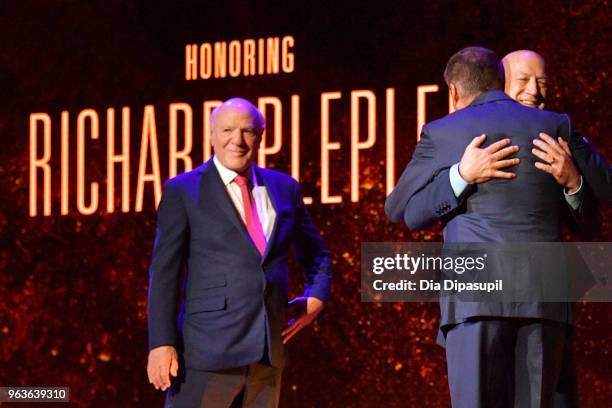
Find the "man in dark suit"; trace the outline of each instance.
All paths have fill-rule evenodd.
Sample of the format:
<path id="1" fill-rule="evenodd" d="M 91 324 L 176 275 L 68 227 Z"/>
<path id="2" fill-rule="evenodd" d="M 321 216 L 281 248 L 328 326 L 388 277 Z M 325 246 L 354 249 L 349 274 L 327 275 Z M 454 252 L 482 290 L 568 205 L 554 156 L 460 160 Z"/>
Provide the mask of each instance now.
<path id="1" fill-rule="evenodd" d="M 444 224 L 444 242 L 561 242 L 560 215 L 572 200 L 567 197 L 579 189 L 568 177 L 560 183 L 548 173 L 536 167 L 536 157 L 548 166 L 554 165 L 554 158 L 545 151 L 532 153 L 533 141 L 541 133 L 560 137 L 566 142 L 582 174 L 597 174 L 593 177 L 602 180 L 609 176 L 609 168 L 582 139 L 574 137 L 567 116 L 522 106 L 503 93 L 503 70 L 497 57 L 492 51 L 478 47 L 468 47 L 450 58 L 444 75 L 457 112 L 426 125 L 413 156 L 385 205 L 385 210 L 392 222 L 405 222 L 410 229 L 422 229 L 441 219 Z M 449 382 L 453 407 L 511 407 L 523 400 L 529 406 L 551 406 L 558 376 L 564 338 L 564 326 L 571 318 L 568 305 L 564 303 L 449 302 L 441 298 L 441 330 L 445 335 Z M 515 381 L 514 372 L 524 366 L 530 381 Z"/>
<path id="2" fill-rule="evenodd" d="M 554 166 L 541 168 L 544 171 L 548 171 L 558 180 L 571 177 L 578 180 L 576 183 L 584 187 L 576 193 L 584 196 L 578 218 L 566 217 L 570 228 L 577 239 L 581 241 L 601 241 L 601 220 L 598 202 L 586 181 L 579 173 L 573 161 L 567 144 L 561 139 L 555 140 L 551 136 L 539 141 L 546 150 L 546 153 L 555 156 Z M 544 109 L 547 99 L 548 75 L 545 59 L 535 51 L 529 50 L 517 50 L 506 55 L 502 60 L 505 76 L 505 91 L 509 96 L 525 106 L 540 109 Z M 559 381 L 555 396 L 555 407 L 579 407 L 579 400 L 577 386 L 577 378 L 573 345 L 574 331 L 574 325 L 567 325 L 564 352 Z M 605 189 L 605 181 L 602 186 L 595 181 L 600 197 L 608 190 L 608 194 L 612 189 Z M 603 200 L 607 201 L 604 195 Z"/>
<path id="3" fill-rule="evenodd" d="M 157 230 L 150 269 L 148 313 L 150 350 L 147 370 L 150 382 L 158 389 L 167 390 L 166 407 L 277 407 L 284 354 L 283 344 L 312 321 L 322 309 L 330 290 L 330 253 L 307 214 L 298 182 L 287 175 L 253 165 L 265 126 L 263 116 L 250 102 L 239 97 L 225 102 L 212 113 L 212 140 L 215 156 L 199 167 L 165 182 L 158 210 Z M 297 317 L 286 327 L 288 257 L 291 244 L 295 246 L 297 256 L 305 271 L 305 294 L 290 304 Z M 181 277 L 182 263 L 186 263 L 186 275 Z"/>
<path id="4" fill-rule="evenodd" d="M 597 205 L 592 205 L 599 203 L 605 206 L 612 206 L 612 172 L 608 171 L 599 171 L 606 166 L 603 162 L 597 163 L 593 166 L 589 165 L 589 161 L 601 161 L 600 157 L 593 154 L 593 148 L 583 149 L 583 157 L 577 159 L 577 164 L 582 165 L 582 169 L 577 169 L 568 146 L 562 138 L 556 139 L 549 137 L 534 139 L 536 149 L 556 159 L 553 165 L 547 166 L 541 163 L 537 164 L 538 168 L 549 173 L 562 184 L 565 179 L 574 179 L 576 184 L 586 183 L 584 194 L 588 194 L 588 208 L 582 208 L 596 214 L 588 214 L 588 219 L 580 219 L 584 224 L 575 226 L 583 239 L 594 239 L 599 233 L 599 221 Z M 544 109 L 547 99 L 548 75 L 544 58 L 536 52 L 529 50 L 517 50 L 506 55 L 502 60 L 505 76 L 505 91 L 511 98 L 528 107 Z M 573 138 L 583 138 L 573 128 Z M 585 170 L 585 175 L 581 178 L 580 170 Z"/>

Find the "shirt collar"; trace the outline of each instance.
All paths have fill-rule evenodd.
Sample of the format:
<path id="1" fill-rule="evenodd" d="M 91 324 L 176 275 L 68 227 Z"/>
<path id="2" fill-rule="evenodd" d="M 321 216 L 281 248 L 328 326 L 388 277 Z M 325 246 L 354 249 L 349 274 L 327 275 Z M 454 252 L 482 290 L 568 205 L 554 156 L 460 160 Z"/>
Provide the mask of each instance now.
<path id="1" fill-rule="evenodd" d="M 233 182 L 235 178 L 238 174 L 237 172 L 226 167 L 219 161 L 216 156 L 213 156 L 213 161 L 221 178 L 223 182 L 226 186 Z M 254 171 L 254 167 L 252 164 L 251 170 L 246 172 L 247 174 L 247 178 L 256 185 L 259 185 L 257 181 L 257 177 L 255 177 Z"/>

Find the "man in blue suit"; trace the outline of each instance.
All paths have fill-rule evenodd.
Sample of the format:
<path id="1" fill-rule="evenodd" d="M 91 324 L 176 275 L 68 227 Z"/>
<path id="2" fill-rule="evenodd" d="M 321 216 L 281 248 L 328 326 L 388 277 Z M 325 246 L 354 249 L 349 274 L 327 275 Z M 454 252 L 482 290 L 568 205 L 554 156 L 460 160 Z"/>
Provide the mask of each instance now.
<path id="1" fill-rule="evenodd" d="M 560 219 L 566 208 L 579 213 L 582 199 L 581 188 L 575 177 L 563 177 L 558 180 L 548 172 L 555 164 L 555 157 L 547 152 L 553 143 L 544 134 L 557 136 L 568 147 L 582 176 L 603 186 L 610 176 L 607 164 L 572 130 L 568 116 L 522 106 L 503 93 L 503 71 L 498 58 L 492 51 L 478 47 L 467 47 L 450 58 L 445 71 L 445 77 L 456 112 L 425 126 L 412 158 L 385 204 L 385 210 L 392 222 L 404 222 L 412 230 L 425 228 L 440 220 L 444 224 L 444 242 L 561 242 Z M 511 407 L 516 406 L 551 407 L 559 373 L 566 324 L 571 320 L 569 305 L 564 303 L 449 302 L 447 298 L 441 298 L 441 330 L 445 338 L 451 400 L 454 407 Z M 515 372 L 526 372 L 530 381 L 515 381 Z M 527 272 L 536 275 L 536 269 Z"/>
<path id="2" fill-rule="evenodd" d="M 254 163 L 265 125 L 263 115 L 247 100 L 235 98 L 222 103 L 212 114 L 212 142 L 215 157 L 199 167 L 165 182 L 158 210 L 157 230 L 150 269 L 148 313 L 150 350 L 147 370 L 150 382 L 158 389 L 169 389 L 165 407 L 276 407 L 279 399 L 281 373 L 284 362 L 284 343 L 314 320 L 328 298 L 330 287 L 330 253 L 306 212 L 299 184 L 288 175 L 258 167 Z M 305 271 L 305 294 L 289 304 L 297 317 L 286 327 L 288 256 L 292 244 Z M 183 263 L 187 272 L 181 277 Z"/>
<path id="3" fill-rule="evenodd" d="M 525 106 L 535 108 L 544 109 L 547 99 L 548 75 L 544 58 L 535 51 L 527 50 L 517 50 L 508 54 L 502 59 L 505 75 L 505 91 L 509 96 Z M 573 325 L 567 325 L 563 359 L 555 397 L 555 407 L 579 407 L 577 384 L 577 378 L 573 345 L 574 329 Z M 601 219 L 597 201 L 590 191 L 590 187 L 583 179 L 584 197 L 581 207 L 582 217 L 572 223 L 572 218 L 568 216 L 569 225 L 580 240 L 601 241 Z M 566 144 L 557 143 L 553 140 L 551 145 L 542 140 L 549 148 L 548 153 L 556 156 L 555 165 L 560 169 L 552 173 L 554 177 L 573 177 L 579 179 L 579 175 L 571 158 L 571 152 Z"/>
<path id="4" fill-rule="evenodd" d="M 602 160 L 598 156 L 593 154 L 593 149 L 584 149 L 582 153 L 587 155 L 577 159 L 577 163 L 582 163 L 583 169 L 587 171 L 582 178 L 572 159 L 571 151 L 563 139 L 534 139 L 534 143 L 543 143 L 539 146 L 545 149 L 545 153 L 555 157 L 554 166 L 539 166 L 541 170 L 548 172 L 559 181 L 570 178 L 580 181 L 576 184 L 585 183 L 588 206 L 582 210 L 588 210 L 592 214 L 586 214 L 589 219 L 581 218 L 581 225 L 576 226 L 581 239 L 595 240 L 600 233 L 601 221 L 598 216 L 598 204 L 607 207 L 612 206 L 612 172 L 600 170 L 605 168 L 603 162 L 588 165 L 589 160 Z M 547 89 L 548 75 L 544 58 L 536 52 L 529 50 L 517 50 L 506 55 L 502 60 L 505 76 L 505 92 L 513 99 L 525 106 L 535 108 L 544 109 L 547 99 Z M 573 128 L 574 138 L 583 138 Z"/>

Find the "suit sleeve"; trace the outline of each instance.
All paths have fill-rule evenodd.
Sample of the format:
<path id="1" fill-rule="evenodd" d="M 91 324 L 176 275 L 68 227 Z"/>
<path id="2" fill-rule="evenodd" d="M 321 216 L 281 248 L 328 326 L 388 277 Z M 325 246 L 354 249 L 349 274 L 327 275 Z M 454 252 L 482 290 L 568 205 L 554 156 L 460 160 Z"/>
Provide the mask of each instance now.
<path id="1" fill-rule="evenodd" d="M 164 345 L 177 345 L 176 311 L 181 264 L 184 258 L 189 233 L 186 213 L 180 195 L 170 179 L 164 183 L 163 192 L 158 209 L 156 234 L 149 271 L 148 314 L 149 349 Z"/>
<path id="2" fill-rule="evenodd" d="M 299 184 L 295 182 L 295 205 L 296 211 L 295 238 L 296 257 L 304 269 L 305 283 L 305 288 L 304 297 L 312 296 L 324 301 L 328 300 L 330 292 L 331 282 L 331 258 L 329 249 L 311 220 L 303 200 L 303 196 Z"/>
<path id="3" fill-rule="evenodd" d="M 599 155 L 593 147 L 582 135 L 572 128 L 571 120 L 568 115 L 562 115 L 562 121 L 559 128 L 559 132 L 560 136 L 567 140 L 574 160 L 579 171 L 590 188 L 594 196 L 601 205 L 608 207 L 612 206 L 612 175 L 611 168 L 603 157 Z"/>
<path id="4" fill-rule="evenodd" d="M 412 158 L 406 167 L 394 189 L 385 202 L 385 211 L 389 219 L 393 222 L 404 222 L 412 231 L 426 228 L 435 222 L 445 217 L 461 204 L 454 194 L 450 181 L 450 166 L 443 166 L 437 165 L 436 148 L 425 126 L 420 141 L 416 147 Z"/>
<path id="5" fill-rule="evenodd" d="M 577 209 L 572 209 L 569 205 L 567 206 L 569 226 L 573 233 L 582 241 L 596 241 L 601 240 L 601 235 L 602 231 L 601 224 L 602 220 L 598 202 L 590 188 L 584 181 L 583 184 L 583 197 L 580 204 Z"/>

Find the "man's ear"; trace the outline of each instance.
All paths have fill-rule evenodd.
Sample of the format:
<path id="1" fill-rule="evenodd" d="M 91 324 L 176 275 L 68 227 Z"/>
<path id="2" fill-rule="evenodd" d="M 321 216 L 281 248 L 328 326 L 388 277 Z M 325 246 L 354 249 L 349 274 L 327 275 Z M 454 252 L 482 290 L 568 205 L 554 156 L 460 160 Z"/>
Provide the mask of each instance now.
<path id="1" fill-rule="evenodd" d="M 459 94 L 456 86 L 453 82 L 448 85 L 451 104 L 454 111 L 458 110 Z"/>
<path id="2" fill-rule="evenodd" d="M 211 127 L 210 134 L 210 144 L 213 148 L 215 144 L 214 140 L 216 139 L 215 135 L 215 131 L 214 128 Z"/>

